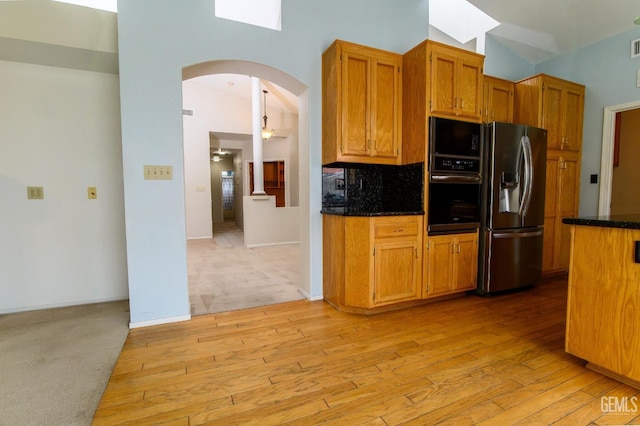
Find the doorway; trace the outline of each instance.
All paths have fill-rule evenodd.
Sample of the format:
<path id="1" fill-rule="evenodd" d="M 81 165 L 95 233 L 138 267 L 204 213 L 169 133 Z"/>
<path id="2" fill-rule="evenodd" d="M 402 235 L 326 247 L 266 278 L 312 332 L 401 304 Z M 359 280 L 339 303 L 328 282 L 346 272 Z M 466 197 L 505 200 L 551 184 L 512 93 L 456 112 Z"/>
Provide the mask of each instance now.
<path id="1" fill-rule="evenodd" d="M 634 113 L 636 118 L 640 115 L 637 111 L 640 107 L 640 100 L 629 103 L 605 107 L 604 112 L 601 163 L 601 178 L 598 213 L 601 216 L 609 216 L 612 212 L 612 194 L 623 193 L 625 198 L 639 197 L 628 192 L 633 189 L 637 189 L 636 180 L 624 173 L 618 173 L 621 162 L 614 164 L 616 153 L 631 147 L 632 144 L 638 145 L 637 139 L 624 136 L 628 133 L 623 129 L 616 131 L 616 127 L 623 126 L 626 121 L 632 122 Z M 620 210 L 616 206 L 614 213 L 626 211 L 623 209 L 630 208 L 617 199 L 618 206 L 622 203 Z M 625 158 L 628 161 L 638 157 Z M 625 161 L 623 157 L 618 157 L 621 161 Z M 616 178 L 614 187 L 614 173 Z M 615 126 L 617 121 L 620 126 Z"/>
<path id="2" fill-rule="evenodd" d="M 196 315 L 307 298 L 309 278 L 302 275 L 302 271 L 308 270 L 302 263 L 306 261 L 300 252 L 308 247 L 308 236 L 296 244 L 248 248 L 239 243 L 242 239 L 242 229 L 230 229 L 226 226 L 229 221 L 237 219 L 239 213 L 243 212 L 241 203 L 248 195 L 249 181 L 246 168 L 246 160 L 251 158 L 252 135 L 233 131 L 233 126 L 244 113 L 242 109 L 234 115 L 221 120 L 224 113 L 241 103 L 222 94 L 208 97 L 210 103 L 218 103 L 213 107 L 214 113 L 196 107 L 191 115 L 185 119 L 185 150 L 190 143 L 186 134 L 193 130 L 197 131 L 198 144 L 203 144 L 202 129 L 207 131 L 207 152 L 211 154 L 232 145 L 237 150 L 233 168 L 223 167 L 214 173 L 214 155 L 206 159 L 211 168 L 210 226 L 212 238 L 188 238 L 187 244 L 189 267 L 189 297 L 192 308 L 192 315 Z M 294 132 L 290 135 L 272 137 L 264 154 L 279 157 L 284 156 L 287 162 L 297 164 L 308 155 L 308 149 L 298 135 L 298 128 L 301 118 L 296 114 Z M 309 174 L 306 165 L 296 170 L 291 182 L 296 191 L 294 198 L 296 210 L 308 197 L 305 191 L 297 191 Z M 193 127 L 193 118 L 202 116 L 220 119 L 218 126 L 210 125 Z M 282 113 L 272 107 L 275 102 L 269 102 L 269 125 L 277 124 Z M 192 80 L 208 74 L 185 69 L 183 75 L 199 74 L 186 80 Z M 229 308 L 221 308 L 224 299 L 235 299 Z M 219 182 L 219 194 L 214 194 L 214 178 Z M 185 153 L 185 175 L 192 170 L 187 163 Z M 295 147 L 287 148 L 288 140 L 295 140 Z M 226 242 L 223 244 L 211 244 L 215 239 Z M 183 107 L 189 109 L 195 106 L 184 103 Z M 220 223 L 212 219 L 219 213 Z M 192 282 L 198 282 L 197 288 L 192 287 Z M 185 98 L 184 81 L 183 86 L 183 103 Z M 185 186 L 190 180 L 185 176 Z M 186 187 L 186 192 L 193 188 Z"/>
<path id="3" fill-rule="evenodd" d="M 234 172 L 233 170 L 224 170 L 221 172 L 222 194 L 223 220 L 225 222 L 235 221 L 235 209 Z"/>

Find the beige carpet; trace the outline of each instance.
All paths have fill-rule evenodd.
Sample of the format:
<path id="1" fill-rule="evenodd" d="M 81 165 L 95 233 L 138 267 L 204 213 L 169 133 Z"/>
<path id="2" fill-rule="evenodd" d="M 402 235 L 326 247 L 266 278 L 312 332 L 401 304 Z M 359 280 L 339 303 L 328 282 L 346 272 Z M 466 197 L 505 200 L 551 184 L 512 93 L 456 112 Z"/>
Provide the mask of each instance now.
<path id="1" fill-rule="evenodd" d="M 192 315 L 200 315 L 261 306 L 303 299 L 304 297 L 298 290 L 300 279 L 300 244 L 290 244 L 248 248 L 244 246 L 243 233 L 232 223 L 215 224 L 213 238 L 192 240 L 187 241 L 189 294 Z"/>
<path id="2" fill-rule="evenodd" d="M 89 425 L 128 333 L 129 313 L 128 301 L 113 302 L 0 315 L 0 426 L 40 425 L 55 426 Z"/>

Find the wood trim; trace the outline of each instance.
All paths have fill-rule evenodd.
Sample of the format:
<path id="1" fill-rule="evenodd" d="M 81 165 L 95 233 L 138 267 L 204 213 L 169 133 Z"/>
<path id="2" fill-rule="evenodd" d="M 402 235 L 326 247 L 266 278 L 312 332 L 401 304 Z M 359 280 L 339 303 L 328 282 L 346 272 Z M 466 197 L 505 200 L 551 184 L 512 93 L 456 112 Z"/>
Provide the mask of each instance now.
<path id="1" fill-rule="evenodd" d="M 615 130 L 614 137 L 613 160 L 613 167 L 618 167 L 619 165 L 620 138 L 621 124 L 621 113 L 617 112 L 615 115 Z"/>

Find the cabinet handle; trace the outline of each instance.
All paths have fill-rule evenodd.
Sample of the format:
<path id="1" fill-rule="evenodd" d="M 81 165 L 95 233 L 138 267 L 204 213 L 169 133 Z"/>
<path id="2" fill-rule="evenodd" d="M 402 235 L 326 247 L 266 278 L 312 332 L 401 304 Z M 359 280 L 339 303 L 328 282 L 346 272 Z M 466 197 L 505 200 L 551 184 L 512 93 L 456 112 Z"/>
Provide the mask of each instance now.
<path id="1" fill-rule="evenodd" d="M 404 229 L 400 228 L 401 229 L 395 229 L 393 232 L 395 233 L 404 232 Z"/>
<path id="2" fill-rule="evenodd" d="M 460 108 L 464 108 L 464 99 L 461 99 L 460 102 Z"/>
<path id="3" fill-rule="evenodd" d="M 418 257 L 418 252 L 417 248 L 414 248 L 415 254 L 415 258 L 418 259 L 419 255 Z"/>
<path id="4" fill-rule="evenodd" d="M 369 138 L 367 141 L 367 146 L 369 150 L 371 147 L 371 142 Z"/>
<path id="5" fill-rule="evenodd" d="M 460 244 L 457 244 L 457 252 L 458 254 L 461 253 L 461 248 Z"/>

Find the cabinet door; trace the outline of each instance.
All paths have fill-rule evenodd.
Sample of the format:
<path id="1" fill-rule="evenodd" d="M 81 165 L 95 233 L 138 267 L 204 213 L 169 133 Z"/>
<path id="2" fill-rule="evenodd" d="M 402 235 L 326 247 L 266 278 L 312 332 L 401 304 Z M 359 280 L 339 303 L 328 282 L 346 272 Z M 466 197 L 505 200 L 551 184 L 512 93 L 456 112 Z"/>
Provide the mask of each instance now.
<path id="1" fill-rule="evenodd" d="M 584 99 L 583 89 L 579 88 L 573 88 L 569 87 L 565 93 L 565 108 L 564 127 L 562 144 L 563 150 L 577 152 L 581 151 Z"/>
<path id="2" fill-rule="evenodd" d="M 562 124 L 564 120 L 563 95 L 564 86 L 552 83 L 544 83 L 543 90 L 542 108 L 543 112 L 541 127 L 547 130 L 547 149 L 561 149 L 563 137 Z"/>
<path id="3" fill-rule="evenodd" d="M 466 290 L 475 289 L 477 285 L 478 247 L 478 241 L 477 234 L 461 234 L 457 236 L 454 242 L 454 267 L 452 288 L 455 290 Z"/>
<path id="4" fill-rule="evenodd" d="M 432 113 L 437 114 L 456 115 L 456 98 L 455 75 L 457 63 L 457 58 L 438 49 L 434 48 L 430 56 L 431 66 L 431 90 L 430 109 Z"/>
<path id="5" fill-rule="evenodd" d="M 372 131 L 371 138 L 373 142 L 373 156 L 380 157 L 399 158 L 399 132 L 401 120 L 401 78 L 400 65 L 395 58 L 379 56 L 373 61 L 372 96 L 371 127 Z"/>
<path id="6" fill-rule="evenodd" d="M 552 153 L 548 153 L 546 165 L 545 200 L 545 211 L 543 243 L 543 253 L 542 272 L 548 272 L 553 271 L 556 267 L 556 229 L 558 226 L 556 220 L 558 212 L 558 199 L 559 182 L 558 178 L 560 169 L 560 159 Z"/>
<path id="7" fill-rule="evenodd" d="M 428 241 L 426 261 L 427 281 L 423 296 L 426 298 L 448 293 L 452 290 L 451 284 L 453 280 L 453 240 L 451 236 L 446 235 L 442 236 L 429 237 Z"/>
<path id="8" fill-rule="evenodd" d="M 367 157 L 370 155 L 370 137 L 369 122 L 370 100 L 370 57 L 350 50 L 345 46 L 342 56 L 342 94 L 341 115 L 342 119 L 341 134 L 341 156 Z"/>
<path id="9" fill-rule="evenodd" d="M 557 268 L 562 269 L 568 269 L 570 253 L 570 226 L 561 223 L 561 218 L 568 217 L 576 217 L 578 214 L 578 200 L 580 165 L 578 160 L 570 158 L 562 157 L 560 162 L 559 177 L 559 212 L 558 216 L 559 228 L 559 241 L 557 249 Z"/>
<path id="10" fill-rule="evenodd" d="M 487 76 L 484 76 L 484 94 L 485 98 L 484 117 L 484 122 L 491 122 L 493 121 L 513 123 L 514 99 L 514 83 L 508 81 Z"/>
<path id="11" fill-rule="evenodd" d="M 640 240 L 640 231 L 636 230 L 585 226 L 574 226 L 573 255 L 569 279 L 567 312 L 566 351 L 590 362 L 636 381 L 640 381 L 640 337 L 637 328 L 640 323 L 640 288 L 637 284 L 640 280 L 640 265 L 634 262 L 635 241 Z"/>
<path id="12" fill-rule="evenodd" d="M 395 242 L 391 241 L 376 243 L 374 252 L 375 260 L 374 288 L 373 301 L 374 305 L 378 306 L 390 303 L 417 299 L 420 293 L 418 284 L 420 272 L 419 268 L 420 256 L 420 248 L 416 241 L 405 241 Z"/>
<path id="13" fill-rule="evenodd" d="M 463 117 L 476 120 L 481 122 L 481 105 L 482 81 L 483 77 L 482 70 L 482 61 L 469 58 L 464 58 L 459 61 L 458 70 L 455 83 L 457 84 L 457 115 Z"/>

